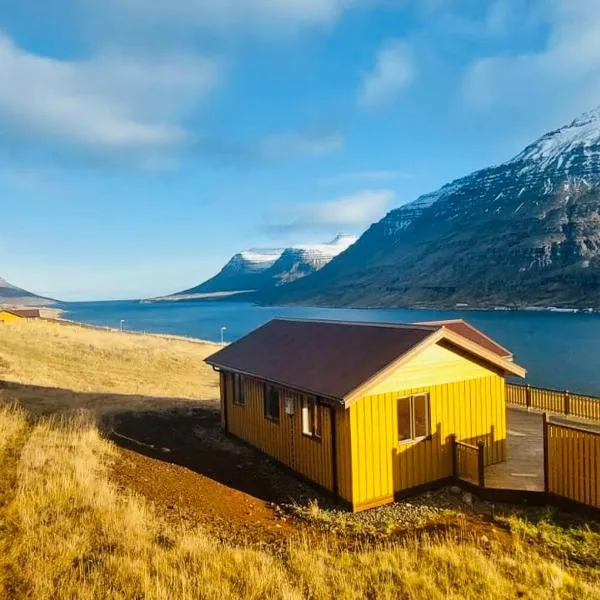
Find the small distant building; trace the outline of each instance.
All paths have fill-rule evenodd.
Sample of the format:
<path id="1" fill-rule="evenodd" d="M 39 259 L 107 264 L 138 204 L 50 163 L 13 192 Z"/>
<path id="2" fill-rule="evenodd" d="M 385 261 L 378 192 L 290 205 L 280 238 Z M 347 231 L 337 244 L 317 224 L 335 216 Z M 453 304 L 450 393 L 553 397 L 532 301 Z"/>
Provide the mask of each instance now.
<path id="1" fill-rule="evenodd" d="M 486 465 L 506 460 L 506 419 L 505 376 L 526 376 L 526 370 L 515 363 L 510 352 L 462 320 L 411 325 L 275 319 L 205 360 L 220 372 L 222 426 L 227 434 L 245 441 L 331 493 L 354 512 L 388 503 L 396 497 L 448 481 L 452 475 L 451 437 L 473 444 L 484 442 Z"/>
<path id="2" fill-rule="evenodd" d="M 0 322 L 12 322 L 19 321 L 25 319 L 29 319 L 40 318 L 40 313 L 39 309 L 4 309 L 0 308 Z"/>

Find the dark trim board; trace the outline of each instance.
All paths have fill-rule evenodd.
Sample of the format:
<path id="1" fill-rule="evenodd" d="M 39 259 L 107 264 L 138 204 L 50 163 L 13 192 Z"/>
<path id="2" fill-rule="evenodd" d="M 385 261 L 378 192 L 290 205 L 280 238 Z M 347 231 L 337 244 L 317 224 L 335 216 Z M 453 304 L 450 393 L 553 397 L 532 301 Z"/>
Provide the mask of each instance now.
<path id="1" fill-rule="evenodd" d="M 486 501 L 520 505 L 544 506 L 549 503 L 547 495 L 542 491 L 518 490 L 495 488 L 483 488 L 476 484 L 458 479 L 460 480 L 454 480 L 454 484 Z"/>
<path id="2" fill-rule="evenodd" d="M 430 491 L 434 491 L 446 486 L 456 484 L 456 480 L 451 476 L 409 488 L 394 493 L 393 501 L 399 501 Z"/>
<path id="3" fill-rule="evenodd" d="M 600 508 L 585 504 L 550 493 L 547 494 L 548 503 L 561 509 L 567 512 L 576 512 L 577 514 L 600 522 Z"/>

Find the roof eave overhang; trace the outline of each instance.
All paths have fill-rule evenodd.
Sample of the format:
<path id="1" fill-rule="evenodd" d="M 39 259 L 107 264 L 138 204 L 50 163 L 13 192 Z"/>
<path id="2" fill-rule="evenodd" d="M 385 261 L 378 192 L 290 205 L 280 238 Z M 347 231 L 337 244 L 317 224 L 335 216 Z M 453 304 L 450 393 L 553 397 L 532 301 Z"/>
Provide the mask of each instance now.
<path id="1" fill-rule="evenodd" d="M 211 361 L 205 358 L 206 363 L 219 371 L 234 373 L 247 377 L 251 377 L 260 381 L 281 387 L 291 391 L 298 392 L 312 396 L 317 397 L 322 404 L 334 406 L 344 406 L 344 399 L 341 397 L 331 396 L 315 390 L 290 385 L 272 378 L 268 378 L 262 375 L 248 371 L 238 369 Z"/>
<path id="2" fill-rule="evenodd" d="M 514 362 L 512 358 L 505 358 L 473 342 L 446 328 L 442 328 L 444 335 L 443 337 L 452 343 L 503 371 L 507 374 L 523 378 L 527 376 L 527 370 L 523 367 Z"/>
<path id="3" fill-rule="evenodd" d="M 494 352 L 490 351 L 447 328 L 442 326 L 433 333 L 396 360 L 389 364 L 372 377 L 346 395 L 343 400 L 346 408 L 355 402 L 371 387 L 395 370 L 411 360 L 427 348 L 441 341 L 446 340 L 487 363 L 506 374 L 524 378 L 527 374 L 527 370 L 514 362 L 512 358 L 504 358 Z"/>

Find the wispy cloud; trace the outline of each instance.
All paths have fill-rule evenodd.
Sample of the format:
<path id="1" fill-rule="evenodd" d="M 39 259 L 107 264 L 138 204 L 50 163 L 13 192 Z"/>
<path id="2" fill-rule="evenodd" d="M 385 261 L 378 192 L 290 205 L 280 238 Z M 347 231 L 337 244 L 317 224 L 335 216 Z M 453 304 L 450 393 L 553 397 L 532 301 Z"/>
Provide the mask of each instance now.
<path id="1" fill-rule="evenodd" d="M 365 77 L 360 90 L 358 100 L 359 104 L 365 107 L 375 107 L 387 104 L 393 100 L 412 83 L 416 75 L 415 61 L 411 47 L 407 42 L 400 40 L 390 40 L 383 45 L 377 53 L 372 71 Z"/>
<path id="2" fill-rule="evenodd" d="M 344 145 L 344 137 L 338 131 L 320 131 L 291 131 L 269 136 L 258 142 L 256 152 L 259 158 L 266 161 L 286 160 L 293 158 L 315 158 L 335 153 L 343 149 Z"/>
<path id="3" fill-rule="evenodd" d="M 113 54 L 100 54 L 86 61 L 65 61 L 26 52 L 5 35 L 0 34 L 0 118 L 15 132 L 54 142 L 68 143 L 91 151 L 154 152 L 178 146 L 186 142 L 188 134 L 181 122 L 189 107 L 199 101 L 220 83 L 220 74 L 217 62 L 206 58 L 187 56 L 164 57 L 157 60 L 139 60 Z"/>
<path id="4" fill-rule="evenodd" d="M 570 118 L 577 112 L 597 105 L 600 101 L 600 0 L 570 0 L 564 3 L 557 0 L 538 0 L 536 13 L 541 24 L 548 28 L 549 33 L 544 49 L 509 55 L 493 55 L 478 59 L 469 66 L 463 82 L 463 96 L 468 107 L 482 110 L 499 108 L 526 109 L 535 106 L 534 118 L 539 118 L 540 114 L 556 113 L 553 118 Z"/>
<path id="5" fill-rule="evenodd" d="M 206 31 L 217 35 L 228 34 L 234 31 L 246 35 L 259 35 L 265 37 L 278 37 L 307 28 L 328 26 L 336 22 L 348 8 L 363 4 L 366 0 L 107 0 L 99 7 L 94 0 L 88 0 L 88 9 L 97 14 L 118 11 L 122 18 L 134 23 L 137 28 L 160 23 L 162 28 L 168 28 L 175 23 L 180 31 L 187 28 Z"/>
<path id="6" fill-rule="evenodd" d="M 359 182 L 378 182 L 389 181 L 399 179 L 406 179 L 411 176 L 407 173 L 396 170 L 366 170 L 335 174 L 330 176 L 318 178 L 317 183 L 324 185 L 334 185 L 353 184 Z"/>
<path id="7" fill-rule="evenodd" d="M 275 208 L 267 221 L 266 229 L 273 233 L 282 234 L 303 231 L 334 230 L 359 230 L 383 217 L 385 213 L 395 198 L 395 193 L 391 190 L 365 190 L 353 195 L 345 196 L 319 203 L 309 203 L 283 206 Z"/>

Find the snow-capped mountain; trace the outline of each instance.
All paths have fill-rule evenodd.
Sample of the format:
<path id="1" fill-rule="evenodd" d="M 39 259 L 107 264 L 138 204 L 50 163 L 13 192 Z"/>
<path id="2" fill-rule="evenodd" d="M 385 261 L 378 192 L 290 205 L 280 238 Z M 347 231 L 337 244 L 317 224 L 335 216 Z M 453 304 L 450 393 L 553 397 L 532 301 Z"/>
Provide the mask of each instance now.
<path id="1" fill-rule="evenodd" d="M 243 251 L 236 254 L 229 260 L 219 273 L 205 282 L 190 289 L 178 293 L 175 295 L 213 293 L 222 292 L 254 290 L 261 280 L 261 274 L 270 268 L 280 257 L 285 249 L 252 249 Z"/>
<path id="2" fill-rule="evenodd" d="M 279 259 L 263 274 L 268 286 L 273 284 L 277 286 L 286 284 L 311 274 L 321 269 L 335 257 L 357 241 L 357 237 L 345 234 L 341 234 L 329 243 L 310 245 L 301 245 L 293 246 L 284 250 Z"/>
<path id="3" fill-rule="evenodd" d="M 42 306 L 56 303 L 53 300 L 41 297 L 11 284 L 0 276 L 0 306 Z"/>
<path id="4" fill-rule="evenodd" d="M 479 171 L 449 184 L 393 211 L 369 229 L 358 241 L 319 272 L 270 296 L 267 301 L 371 306 L 440 305 L 451 306 L 458 303 L 486 306 L 501 304 L 522 305 L 557 305 L 600 306 L 600 108 L 585 114 L 563 127 L 543 136 L 506 163 Z"/>
<path id="5" fill-rule="evenodd" d="M 320 269 L 356 241 L 357 237 L 341 234 L 332 241 L 324 244 L 298 245 L 283 249 L 256 249 L 246 250 L 234 255 L 218 274 L 200 285 L 176 294 L 174 296 L 240 291 L 251 291 L 264 289 L 285 284 L 303 277 Z"/>

